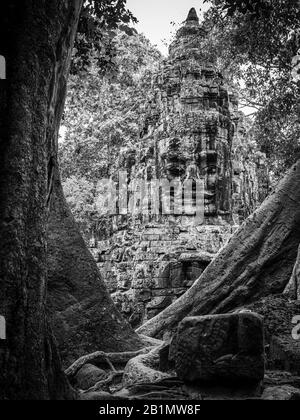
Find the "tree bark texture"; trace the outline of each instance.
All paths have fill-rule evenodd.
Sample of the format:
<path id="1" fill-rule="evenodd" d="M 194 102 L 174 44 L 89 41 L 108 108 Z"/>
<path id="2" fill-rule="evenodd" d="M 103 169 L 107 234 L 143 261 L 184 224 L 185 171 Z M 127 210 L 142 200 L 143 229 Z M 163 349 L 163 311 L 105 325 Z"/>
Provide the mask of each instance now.
<path id="1" fill-rule="evenodd" d="M 64 399 L 74 397 L 61 368 L 60 359 L 45 314 L 47 281 L 46 256 L 46 230 L 49 200 L 51 196 L 52 164 L 57 147 L 57 136 L 63 105 L 70 59 L 79 16 L 83 0 L 27 0 L 21 1 L 13 0 L 0 5 L 0 52 L 7 60 L 7 80 L 1 80 L 0 103 L 0 233 L 1 240 L 0 257 L 0 314 L 5 317 L 7 326 L 7 339 L 1 343 L 0 356 L 0 399 Z"/>

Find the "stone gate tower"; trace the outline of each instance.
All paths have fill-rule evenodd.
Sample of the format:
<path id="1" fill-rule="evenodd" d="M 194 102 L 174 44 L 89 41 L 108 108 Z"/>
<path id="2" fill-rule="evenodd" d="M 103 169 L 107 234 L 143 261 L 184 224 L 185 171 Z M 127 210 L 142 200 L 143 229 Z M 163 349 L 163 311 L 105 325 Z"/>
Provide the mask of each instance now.
<path id="1" fill-rule="evenodd" d="M 203 35 L 195 9 L 191 9 L 184 26 L 178 31 L 177 36 L 169 50 L 169 60 L 164 64 L 155 81 L 155 97 L 150 106 L 149 113 L 146 119 L 144 136 L 148 139 L 152 135 L 155 139 L 158 154 L 157 171 L 159 176 L 166 176 L 170 179 L 180 177 L 182 180 L 192 174 L 195 178 L 203 178 L 205 186 L 205 224 L 214 224 L 219 225 L 223 222 L 231 223 L 233 206 L 232 197 L 232 163 L 231 154 L 234 135 L 235 112 L 237 108 L 237 103 L 234 97 L 230 96 L 224 85 L 222 76 L 217 72 L 213 64 L 206 61 L 199 46 L 199 40 Z"/>
<path id="2" fill-rule="evenodd" d="M 99 243 L 96 251 L 99 267 L 116 303 L 134 327 L 158 313 L 187 290 L 201 274 L 213 257 L 226 242 L 234 230 L 245 207 L 249 213 L 256 206 L 258 197 L 258 163 L 250 150 L 246 153 L 237 147 L 237 140 L 245 135 L 236 97 L 227 90 L 222 75 L 217 72 L 215 64 L 208 62 L 202 52 L 199 41 L 204 35 L 196 12 L 193 8 L 169 49 L 169 56 L 153 79 L 153 93 L 144 116 L 139 144 L 120 159 L 120 169 L 126 168 L 128 180 L 143 179 L 194 180 L 201 179 L 204 183 L 204 222 L 198 225 L 193 222 L 193 215 L 186 214 L 158 215 L 151 218 L 127 216 L 115 216 L 112 221 L 114 232 L 111 237 Z"/>

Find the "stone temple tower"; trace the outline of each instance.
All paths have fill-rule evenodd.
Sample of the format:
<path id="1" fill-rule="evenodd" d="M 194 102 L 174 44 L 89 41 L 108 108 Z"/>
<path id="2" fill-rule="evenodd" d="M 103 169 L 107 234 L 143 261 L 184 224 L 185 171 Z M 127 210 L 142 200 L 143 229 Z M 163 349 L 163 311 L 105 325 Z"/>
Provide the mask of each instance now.
<path id="1" fill-rule="evenodd" d="M 245 157 L 246 147 L 236 147 L 244 131 L 236 97 L 227 90 L 223 78 L 212 62 L 208 62 L 202 51 L 199 40 L 205 36 L 195 9 L 191 9 L 186 20 L 169 49 L 169 58 L 163 62 L 160 69 L 153 77 L 153 92 L 144 115 L 139 143 L 123 158 L 119 168 L 126 168 L 128 180 L 131 186 L 138 178 L 149 182 L 153 179 L 165 179 L 170 182 L 178 180 L 182 183 L 188 179 L 195 183 L 199 179 L 204 187 L 204 219 L 198 223 L 193 212 L 181 212 L 169 214 L 114 216 L 112 222 L 114 229 L 110 237 L 100 242 L 95 252 L 99 267 L 117 305 L 135 327 L 143 321 L 152 317 L 169 305 L 192 285 L 233 232 L 239 219 L 240 209 L 246 206 L 249 212 L 256 206 L 258 194 L 257 164 L 249 149 Z"/>
<path id="2" fill-rule="evenodd" d="M 183 27 L 178 31 L 176 39 L 169 48 L 169 60 L 162 68 L 156 79 L 156 97 L 146 125 L 146 135 L 152 132 L 159 131 L 156 136 L 159 160 L 158 165 L 159 175 L 163 175 L 169 178 L 185 178 L 192 172 L 195 177 L 204 179 L 205 195 L 205 224 L 219 224 L 232 221 L 232 169 L 231 152 L 234 133 L 234 116 L 230 111 L 236 107 L 235 99 L 230 96 L 223 83 L 223 78 L 216 70 L 213 64 L 206 61 L 199 46 L 199 41 L 203 35 L 195 9 L 192 9 Z"/>

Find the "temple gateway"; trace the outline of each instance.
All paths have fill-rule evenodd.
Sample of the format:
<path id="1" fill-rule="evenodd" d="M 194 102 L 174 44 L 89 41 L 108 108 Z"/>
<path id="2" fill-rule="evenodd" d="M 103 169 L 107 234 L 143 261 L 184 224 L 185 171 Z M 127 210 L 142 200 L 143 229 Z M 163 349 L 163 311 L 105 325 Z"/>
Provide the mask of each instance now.
<path id="1" fill-rule="evenodd" d="M 169 49 L 169 58 L 162 63 L 158 72 L 153 75 L 153 91 L 143 118 L 139 143 L 122 157 L 120 169 L 127 172 L 128 184 L 139 178 L 151 182 L 151 179 L 165 179 L 171 181 L 201 180 L 204 187 L 204 219 L 198 224 L 194 214 L 182 213 L 144 215 L 140 214 L 111 215 L 111 234 L 96 242 L 92 250 L 101 272 L 117 306 L 134 328 L 163 310 L 187 290 L 200 275 L 243 220 L 252 212 L 263 197 L 266 174 L 263 155 L 256 150 L 246 134 L 245 119 L 238 109 L 238 97 L 228 89 L 214 62 L 210 62 L 203 55 L 199 40 L 206 35 L 193 8 Z M 129 192 L 128 201 L 132 199 Z"/>

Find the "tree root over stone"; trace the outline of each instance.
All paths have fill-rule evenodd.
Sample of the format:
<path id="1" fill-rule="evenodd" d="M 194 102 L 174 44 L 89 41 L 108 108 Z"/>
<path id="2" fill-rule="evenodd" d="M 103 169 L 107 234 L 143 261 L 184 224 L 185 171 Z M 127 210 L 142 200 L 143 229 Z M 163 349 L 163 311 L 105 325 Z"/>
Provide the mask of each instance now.
<path id="1" fill-rule="evenodd" d="M 149 353 L 154 347 L 147 347 L 140 350 L 133 352 L 109 353 L 107 353 L 100 351 L 95 352 L 81 357 L 76 361 L 68 368 L 65 371 L 66 376 L 69 378 L 73 378 L 81 367 L 88 363 L 93 364 L 96 366 L 103 364 L 107 364 L 113 372 L 115 369 L 113 364 L 123 365 L 127 365 L 128 361 L 140 355 Z"/>
<path id="2" fill-rule="evenodd" d="M 109 375 L 106 379 L 99 381 L 92 387 L 86 390 L 80 392 L 84 394 L 92 392 L 102 391 L 104 387 L 109 387 L 113 382 L 116 378 L 123 377 L 124 371 L 118 371 L 114 369 Z"/>
<path id="3" fill-rule="evenodd" d="M 171 374 L 166 372 L 161 372 L 159 368 L 159 364 L 160 358 L 159 352 L 162 348 L 162 345 L 151 349 L 151 351 L 146 354 L 142 354 L 130 359 L 125 368 L 123 380 L 123 386 L 126 388 L 136 384 L 150 383 L 153 384 L 167 378 L 170 378 Z"/>
<path id="4" fill-rule="evenodd" d="M 173 399 L 185 399 L 185 395 L 180 388 L 178 389 L 178 380 L 176 380 L 176 386 L 173 384 L 170 373 L 160 372 L 159 367 L 159 351 L 162 347 L 162 345 L 154 347 L 147 347 L 141 350 L 135 352 L 107 353 L 98 351 L 80 358 L 68 368 L 65 372 L 70 381 L 74 380 L 77 374 L 82 367 L 87 364 L 92 364 L 98 367 L 100 366 L 107 370 L 107 376 L 103 378 L 87 389 L 79 391 L 80 395 L 80 399 L 108 399 L 112 398 L 135 399 L 151 398 L 160 399 L 164 396 Z M 165 380 L 166 382 L 159 383 Z"/>

